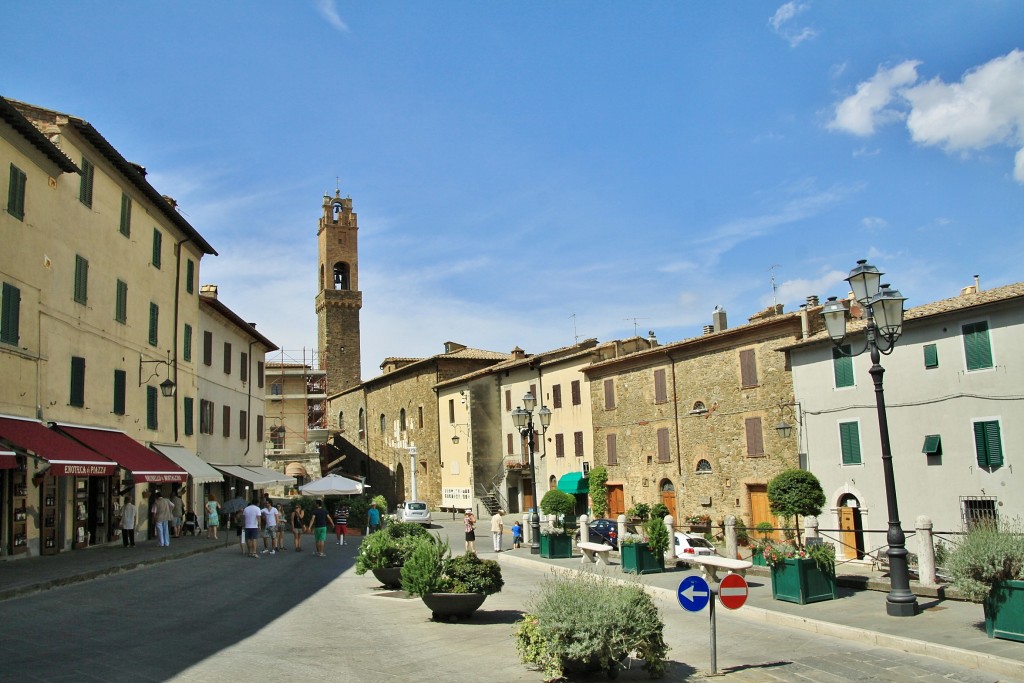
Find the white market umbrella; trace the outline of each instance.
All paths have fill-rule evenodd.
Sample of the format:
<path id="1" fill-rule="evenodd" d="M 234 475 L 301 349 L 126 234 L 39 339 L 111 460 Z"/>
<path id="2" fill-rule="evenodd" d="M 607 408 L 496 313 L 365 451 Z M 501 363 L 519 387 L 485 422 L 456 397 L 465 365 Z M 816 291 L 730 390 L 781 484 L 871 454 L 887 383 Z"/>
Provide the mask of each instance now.
<path id="1" fill-rule="evenodd" d="M 329 474 L 322 478 L 300 487 L 300 492 L 305 495 L 321 496 L 332 495 L 356 495 L 362 493 L 364 488 L 369 488 L 365 484 L 336 474 Z"/>

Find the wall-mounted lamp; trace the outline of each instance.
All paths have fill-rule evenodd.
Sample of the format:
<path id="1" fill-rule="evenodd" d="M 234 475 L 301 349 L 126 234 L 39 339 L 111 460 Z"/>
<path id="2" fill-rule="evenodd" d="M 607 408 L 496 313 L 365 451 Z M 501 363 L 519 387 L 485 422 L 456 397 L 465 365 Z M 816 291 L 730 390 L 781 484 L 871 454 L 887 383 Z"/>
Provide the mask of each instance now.
<path id="1" fill-rule="evenodd" d="M 461 441 L 458 432 L 460 427 L 468 436 L 468 425 L 457 423 L 452 425 L 455 431 L 451 439 L 453 444 L 457 444 Z"/>
<path id="2" fill-rule="evenodd" d="M 793 426 L 786 422 L 784 415 L 775 429 L 782 438 L 789 438 L 792 434 L 793 430 Z M 793 403 L 781 404 L 779 406 L 780 411 L 784 411 L 784 409 L 789 408 L 793 418 L 798 424 L 801 422 L 801 416 L 799 411 L 800 407 L 799 402 L 791 402 Z"/>
<path id="3" fill-rule="evenodd" d="M 168 375 L 171 364 L 170 352 L 168 349 L 167 356 L 167 360 L 144 360 L 140 354 L 139 369 L 139 387 L 148 384 L 151 379 L 159 376 L 159 368 L 156 368 L 154 372 L 144 382 L 142 378 L 144 364 L 153 364 L 166 365 L 168 369 Z M 159 384 L 161 394 L 165 397 L 174 397 L 176 386 L 175 384 L 169 377 Z"/>

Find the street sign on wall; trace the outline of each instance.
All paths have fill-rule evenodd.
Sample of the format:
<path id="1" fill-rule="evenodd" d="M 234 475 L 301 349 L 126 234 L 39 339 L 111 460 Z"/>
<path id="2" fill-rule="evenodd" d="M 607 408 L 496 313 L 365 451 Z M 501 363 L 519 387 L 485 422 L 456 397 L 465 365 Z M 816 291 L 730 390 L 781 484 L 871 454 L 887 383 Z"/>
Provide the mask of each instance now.
<path id="1" fill-rule="evenodd" d="M 738 574 L 728 574 L 721 581 L 718 591 L 719 599 L 723 607 L 730 609 L 738 609 L 746 602 L 748 595 L 748 585 L 744 578 Z"/>

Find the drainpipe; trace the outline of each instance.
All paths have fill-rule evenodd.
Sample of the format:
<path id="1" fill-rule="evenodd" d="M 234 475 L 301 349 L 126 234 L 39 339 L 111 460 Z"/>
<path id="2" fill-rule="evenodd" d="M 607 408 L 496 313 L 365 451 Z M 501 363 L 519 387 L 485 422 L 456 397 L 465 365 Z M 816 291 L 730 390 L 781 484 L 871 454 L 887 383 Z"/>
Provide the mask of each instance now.
<path id="1" fill-rule="evenodd" d="M 249 428 L 248 420 L 250 420 L 252 415 L 251 411 L 252 393 L 253 378 L 252 371 L 252 354 L 251 350 L 256 341 L 252 339 L 249 343 L 247 357 L 247 409 L 246 413 L 247 417 L 246 434 L 246 448 L 243 454 L 243 460 L 250 450 L 251 442 L 251 431 Z"/>
<path id="2" fill-rule="evenodd" d="M 681 485 L 682 473 L 681 453 L 680 440 L 680 427 L 676 375 L 674 360 L 669 352 L 665 354 L 670 363 L 672 379 L 673 410 L 674 412 L 674 424 L 676 433 L 677 455 L 677 469 Z"/>
<path id="3" fill-rule="evenodd" d="M 192 241 L 189 236 L 175 243 L 176 267 L 174 317 L 173 329 L 174 329 L 172 349 L 173 349 L 173 381 L 176 387 L 179 387 L 178 374 L 178 332 L 180 296 L 181 262 L 181 248 L 184 243 Z M 178 394 L 176 390 L 173 402 L 174 443 L 178 443 L 179 432 Z"/>

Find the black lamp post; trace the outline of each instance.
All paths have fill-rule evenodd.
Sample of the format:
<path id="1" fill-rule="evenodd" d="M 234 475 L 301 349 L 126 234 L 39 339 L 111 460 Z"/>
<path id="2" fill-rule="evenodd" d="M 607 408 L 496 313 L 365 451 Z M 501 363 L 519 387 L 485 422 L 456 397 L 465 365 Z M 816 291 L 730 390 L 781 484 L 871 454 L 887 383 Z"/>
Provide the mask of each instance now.
<path id="1" fill-rule="evenodd" d="M 893 351 L 897 339 L 901 336 L 904 313 L 903 305 L 906 298 L 887 284 L 880 284 L 883 273 L 864 260 L 860 260 L 847 279 L 857 300 L 866 311 L 865 347 L 851 356 L 859 355 L 869 349 L 872 365 L 869 372 L 873 379 L 881 443 L 881 453 L 888 513 L 888 530 L 887 537 L 891 587 L 885 602 L 888 616 L 914 616 L 917 611 L 917 601 L 909 586 L 908 555 L 905 545 L 905 537 L 899 517 L 883 388 L 884 369 L 880 364 L 880 354 L 888 355 Z M 849 313 L 844 303 L 831 296 L 823 308 L 822 315 L 837 352 L 843 353 L 841 348 L 846 332 L 846 323 Z"/>
<path id="2" fill-rule="evenodd" d="M 512 419 L 515 426 L 528 444 L 530 464 L 533 505 L 530 521 L 531 531 L 531 554 L 539 554 L 540 550 L 539 540 L 540 530 L 539 503 L 537 497 L 534 437 L 536 433 L 533 420 L 533 412 L 537 402 L 532 393 L 528 391 L 523 398 L 524 407 L 518 407 L 512 411 Z M 537 412 L 541 423 L 542 434 L 551 423 L 551 411 L 543 404 Z"/>

